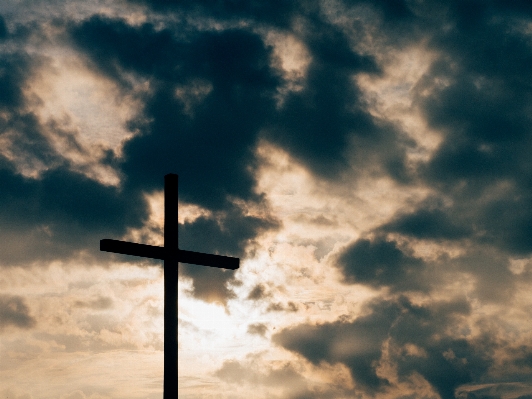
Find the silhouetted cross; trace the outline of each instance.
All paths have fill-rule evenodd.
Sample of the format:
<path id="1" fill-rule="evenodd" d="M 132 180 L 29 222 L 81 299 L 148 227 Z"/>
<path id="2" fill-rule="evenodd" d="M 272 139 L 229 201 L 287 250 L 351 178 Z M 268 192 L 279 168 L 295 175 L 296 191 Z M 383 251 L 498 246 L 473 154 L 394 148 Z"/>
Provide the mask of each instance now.
<path id="1" fill-rule="evenodd" d="M 177 374 L 177 292 L 178 266 L 179 262 L 234 270 L 239 268 L 239 259 L 231 257 L 180 250 L 178 246 L 178 174 L 166 174 L 165 178 L 164 247 L 141 244 L 109 239 L 100 239 L 100 250 L 110 252 L 164 260 L 164 377 L 163 398 L 170 399 L 176 399 L 178 394 Z"/>

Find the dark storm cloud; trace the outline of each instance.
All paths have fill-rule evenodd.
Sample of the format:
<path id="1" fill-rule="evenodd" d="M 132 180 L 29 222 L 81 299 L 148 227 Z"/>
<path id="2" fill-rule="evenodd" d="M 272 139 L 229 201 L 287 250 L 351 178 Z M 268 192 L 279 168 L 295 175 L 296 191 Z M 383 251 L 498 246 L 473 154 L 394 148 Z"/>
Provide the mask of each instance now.
<path id="1" fill-rule="evenodd" d="M 391 333 L 397 345 L 414 344 L 425 351 L 422 356 L 411 354 L 406 351 L 401 354 L 397 360 L 399 376 L 403 378 L 415 372 L 420 374 L 430 383 L 443 399 L 450 399 L 455 397 L 454 393 L 456 388 L 463 384 L 479 380 L 488 370 L 493 361 L 490 343 L 478 342 L 468 338 L 470 331 L 461 324 L 465 316 L 471 315 L 471 305 L 464 299 L 457 299 L 453 301 L 434 303 L 429 306 L 421 306 L 405 303 L 406 312 L 397 320 L 392 329 Z"/>
<path id="2" fill-rule="evenodd" d="M 392 292 L 409 292 L 428 293 L 446 283 L 457 275 L 466 274 L 474 284 L 473 292 L 476 298 L 484 302 L 499 303 L 508 303 L 515 293 L 517 280 L 515 275 L 510 271 L 510 262 L 507 255 L 489 246 L 476 246 L 465 248 L 463 255 L 452 257 L 442 255 L 435 259 L 426 261 L 413 255 L 409 249 L 401 246 L 395 241 L 377 235 L 371 239 L 359 239 L 342 250 L 335 258 L 335 266 L 342 272 L 343 282 L 347 284 L 363 284 L 376 288 L 387 287 Z M 397 229 L 404 235 L 414 235 L 417 239 L 427 240 L 435 239 L 429 234 L 423 234 L 417 235 Z M 519 276 L 520 280 L 530 278 L 526 273 Z M 443 238 L 438 234 L 437 239 Z"/>
<path id="3" fill-rule="evenodd" d="M 0 105 L 4 111 L 12 107 L 20 107 L 23 103 L 22 85 L 26 77 L 31 71 L 31 58 L 25 54 L 21 53 L 16 53 L 12 54 L 7 54 L 3 56 L 0 65 L 3 74 L 0 77 Z"/>
<path id="4" fill-rule="evenodd" d="M 260 139 L 266 138 L 284 147 L 316 173 L 333 179 L 353 162 L 382 161 L 382 169 L 401 180 L 406 180 L 404 168 L 404 143 L 393 126 L 374 119 L 366 109 L 352 78 L 357 73 L 379 73 L 379 69 L 372 57 L 358 54 L 343 31 L 324 20 L 316 4 L 300 5 L 294 1 L 275 4 L 216 2 L 156 2 L 146 2 L 157 10 L 179 15 L 188 14 L 194 21 L 210 17 L 224 22 L 243 18 L 289 30 L 292 16 L 303 17 L 306 27 L 298 37 L 306 44 L 312 58 L 303 91 L 288 93 L 279 106 L 279 94 L 286 84 L 275 65 L 273 49 L 265 44 L 263 38 L 250 29 L 202 30 L 185 22 L 160 28 L 148 23 L 133 27 L 123 20 L 96 16 L 69 27 L 71 38 L 77 47 L 88 56 L 93 66 L 121 84 L 124 90 L 130 89 L 126 73 L 150 80 L 151 93 L 145 95 L 143 113 L 130 122 L 130 128 L 138 134 L 126 142 L 123 149 L 123 159 L 114 161 L 127 178 L 125 186 L 132 190 L 148 190 L 156 188 L 159 177 L 171 171 L 181 174 L 180 199 L 215 211 L 222 217 L 202 218 L 182 228 L 188 250 L 203 246 L 203 250 L 241 257 L 246 246 L 261 232 L 278 225 L 274 220 L 249 217 L 229 202 L 232 197 L 259 203 L 264 198 L 254 190 L 257 161 L 253 153 Z M 194 293 L 200 297 L 223 302 L 232 295 L 229 287 L 235 273 L 184 266 L 182 272 L 193 279 Z M 378 5 L 384 15 L 402 14 L 399 9 L 383 3 Z M 355 141 L 356 155 L 345 153 Z M 227 228 L 232 223 L 239 229 Z"/>
<path id="5" fill-rule="evenodd" d="M 423 36 L 436 57 L 430 68 L 418 82 L 413 91 L 415 103 L 432 128 L 443 134 L 444 140 L 428 163 L 420 167 L 419 171 L 425 183 L 455 201 L 450 209 L 427 209 L 423 207 L 408 215 L 402 214 L 385 227 L 403 234 L 430 239 L 459 239 L 480 232 L 484 240 L 502 248 L 523 255 L 532 250 L 528 239 L 532 219 L 527 212 L 530 195 L 531 167 L 529 154 L 532 143 L 530 137 L 531 70 L 532 48 L 526 28 L 532 17 L 530 4 L 526 2 L 478 1 L 453 1 L 444 3 L 438 2 L 410 3 L 392 2 L 375 2 L 374 7 L 384 19 L 392 22 L 393 29 L 403 29 L 400 43 L 392 33 L 390 25 L 381 24 L 381 42 L 403 45 L 416 44 Z M 493 196 L 493 191 L 502 181 L 510 184 L 498 195 Z M 358 6 L 364 2 L 350 1 L 349 5 Z"/>
<path id="6" fill-rule="evenodd" d="M 88 250 L 93 255 L 98 254 L 98 240 L 108 235 L 123 235 L 127 226 L 140 226 L 147 216 L 145 202 L 138 192 L 129 192 L 116 188 L 104 186 L 71 169 L 71 165 L 52 145 L 37 117 L 30 109 L 29 99 L 23 94 L 28 80 L 45 60 L 41 57 L 20 52 L 3 54 L 0 63 L 0 109 L 2 113 L 0 120 L 0 135 L 4 139 L 6 156 L 0 155 L 0 182 L 1 186 L 0 205 L 0 217 L 2 245 L 0 249 L 0 263 L 5 264 L 25 264 L 40 260 L 50 260 L 70 257 L 80 250 Z M 34 171 L 45 169 L 38 178 L 24 177 L 19 170 Z"/>
<path id="7" fill-rule="evenodd" d="M 372 240 L 366 239 L 359 239 L 342 251 L 335 263 L 342 273 L 346 283 L 353 283 L 366 284 L 375 287 L 387 286 L 395 290 L 407 290 L 411 289 L 418 290 L 426 287 L 427 283 L 423 279 L 421 274 L 425 265 L 422 260 L 403 252 L 394 241 L 388 241 L 380 236 Z"/>
<path id="8" fill-rule="evenodd" d="M 393 348 L 390 352 L 391 360 L 396 364 L 399 378 L 404 379 L 416 373 L 424 377 L 433 387 L 443 399 L 454 399 L 454 391 L 459 385 L 473 381 L 486 373 L 492 361 L 482 344 L 467 339 L 467 331 L 460 333 L 448 333 L 454 329 L 459 328 L 461 320 L 471 312 L 470 305 L 462 299 L 446 302 L 437 302 L 427 306 L 418 306 L 403 297 L 395 301 L 377 300 L 367 306 L 367 314 L 352 321 L 339 321 L 317 325 L 305 324 L 285 329 L 273 337 L 274 342 L 291 351 L 298 353 L 318 366 L 321 362 L 341 363 L 347 366 L 358 386 L 363 387 L 366 391 L 375 393 L 380 391 L 391 384 L 382 374 L 376 373 L 380 361 L 388 361 L 383 359 L 384 343 L 389 340 Z M 408 344 L 413 345 L 423 352 L 417 353 L 407 352 Z"/>
<path id="9" fill-rule="evenodd" d="M 19 296 L 0 295 L 0 331 L 9 326 L 26 329 L 33 327 L 36 323 L 36 320 L 30 315 L 30 311 L 23 298 Z"/>
<path id="10" fill-rule="evenodd" d="M 120 238 L 129 228 L 140 227 L 148 216 L 143 192 L 162 188 L 162 176 L 169 172 L 180 172 L 184 177 L 179 199 L 204 206 L 215 211 L 215 216 L 203 217 L 180 226 L 182 246 L 188 249 L 243 257 L 247 247 L 260 232 L 278 225 L 273 219 L 248 216 L 244 210 L 231 204 L 228 197 L 261 202 L 263 197 L 253 191 L 253 148 L 256 134 L 268 109 L 273 108 L 272 94 L 279 78 L 269 66 L 270 50 L 257 35 L 244 31 L 196 34 L 192 39 L 178 40 L 170 30 L 156 30 L 150 23 L 134 29 L 123 21 L 94 17 L 79 25 L 70 27 L 72 39 L 92 57 L 94 65 L 121 84 L 124 91 L 130 87 L 122 72 L 133 72 L 151 80 L 155 89 L 153 96 L 145 99 L 145 115 L 129 123 L 132 129 L 145 128 L 142 135 L 126 143 L 123 159 L 117 159 L 109 152 L 103 162 L 119 169 L 124 177 L 123 185 L 117 188 L 105 186 L 73 170 L 73 166 L 51 144 L 37 116 L 31 112 L 24 90 L 30 77 L 44 60 L 24 52 L 4 54 L 0 62 L 0 82 L 1 134 L 8 138 L 15 159 L 0 158 L 0 181 L 2 185 L 0 216 L 2 244 L 0 254 L 2 264 L 21 264 L 67 258 L 82 251 L 98 257 L 98 240 L 105 237 Z M 225 302 L 232 294 L 227 283 L 235 273 L 182 266 L 182 272 L 194 278 L 194 293 L 199 297 Z M 198 80 L 213 86 L 209 98 L 193 110 L 196 117 L 191 119 L 182 101 L 175 96 L 177 87 L 195 85 Z M 19 170 L 43 170 L 37 178 L 24 177 Z M 68 140 L 69 132 L 64 132 L 52 122 L 49 128 Z M 77 151 L 83 150 L 74 139 L 70 141 Z"/>
<path id="11" fill-rule="evenodd" d="M 171 170 L 179 172 L 187 182 L 181 185 L 180 194 L 183 200 L 213 209 L 225 207 L 228 195 L 244 199 L 261 200 L 253 191 L 254 181 L 250 170 L 254 165 L 253 151 L 257 134 L 274 108 L 274 95 L 281 78 L 270 66 L 271 49 L 265 46 L 260 37 L 248 31 L 240 30 L 195 33 L 186 38 L 180 38 L 168 30 L 156 31 L 152 25 L 146 24 L 138 28 L 127 25 L 124 21 L 95 17 L 72 29 L 72 37 L 80 47 L 89 54 L 101 70 L 112 76 L 120 75 L 119 68 L 154 79 L 155 92 L 146 102 L 143 119 L 151 121 L 142 134 L 128 141 L 124 148 L 124 163 L 122 167 L 130 185 L 154 188 L 154 176 L 161 176 Z M 176 94 L 176 89 L 195 83 L 207 85 L 205 98 L 194 107 L 194 117 L 188 114 L 181 99 Z"/>
<path id="12" fill-rule="evenodd" d="M 242 215 L 240 208 L 234 207 L 228 208 L 224 212 L 210 216 L 202 216 L 191 222 L 186 221 L 179 227 L 180 247 L 201 252 L 215 252 L 220 254 L 241 257 L 245 256 L 245 250 L 252 244 L 256 235 L 262 232 L 275 227 L 278 225 L 276 220 L 257 217 L 256 216 Z"/>
<path id="13" fill-rule="evenodd" d="M 190 189 L 183 193 L 184 200 L 210 207 L 222 207 L 227 194 L 247 199 L 258 199 L 252 190 L 254 158 L 252 152 L 260 134 L 281 145 L 315 172 L 332 179 L 354 161 L 358 164 L 371 161 L 400 181 L 407 179 L 404 167 L 404 148 L 407 144 L 392 125 L 374 119 L 366 109 L 352 77 L 358 73 L 378 73 L 379 69 L 372 57 L 358 54 L 343 31 L 324 20 L 315 7 L 303 8 L 306 27 L 299 37 L 310 51 L 311 59 L 303 91 L 288 93 L 277 108 L 278 94 L 285 84 L 278 70 L 272 67 L 272 49 L 264 44 L 262 38 L 248 30 L 194 31 L 185 26 L 174 32 L 169 29 L 156 30 L 150 23 L 135 28 L 120 20 L 111 20 L 96 16 L 72 29 L 72 36 L 77 45 L 86 52 L 102 71 L 120 80 L 120 70 L 130 71 L 148 78 L 154 78 L 157 90 L 147 101 L 143 117 L 136 126 L 146 133 L 131 140 L 125 145 L 125 162 L 123 169 L 134 184 L 150 185 L 155 170 L 168 170 L 170 165 L 179 166 L 180 174 L 202 177 L 190 180 Z M 184 91 L 195 84 L 209 88 L 202 99 L 195 104 L 192 114 L 176 95 L 176 88 Z M 158 154 L 159 163 L 151 162 L 153 154 Z M 142 128 L 142 121 L 152 121 Z M 346 154 L 349 147 L 355 154 Z"/>
<path id="14" fill-rule="evenodd" d="M 420 169 L 425 182 L 453 200 L 453 206 L 445 212 L 445 221 L 441 215 L 429 215 L 421 208 L 415 214 L 392 223 L 395 230 L 429 238 L 438 234 L 451 238 L 476 230 L 476 239 L 498 246 L 502 250 L 524 255 L 532 251 L 530 238 L 532 219 L 528 206 L 531 196 L 532 171 L 529 154 L 532 144 L 530 132 L 531 118 L 529 110 L 532 99 L 532 91 L 529 83 L 532 79 L 532 74 L 528 66 L 532 61 L 532 47 L 523 27 L 532 19 L 530 5 L 525 2 L 467 1 L 446 3 L 444 17 L 440 23 L 428 28 L 429 47 L 439 55 L 427 73 L 418 82 L 414 91 L 417 104 L 430 126 L 443 134 L 443 141 L 430 161 Z M 430 223 L 438 226 L 438 233 L 431 232 Z"/>
<path id="15" fill-rule="evenodd" d="M 380 73 L 379 67 L 371 56 L 358 54 L 353 48 L 350 40 L 340 28 L 317 18 L 309 18 L 307 29 L 299 37 L 306 45 L 312 58 L 309 64 L 303 90 L 288 93 L 281 107 L 274 117 L 275 124 L 267 131 L 267 138 L 280 145 L 308 167 L 313 172 L 319 176 L 334 180 L 355 164 L 355 170 L 361 171 L 364 166 L 378 168 L 399 181 L 409 180 L 405 168 L 404 150 L 409 144 L 404 140 L 400 131 L 390 124 L 376 119 L 369 113 L 362 94 L 353 81 L 353 76 L 363 73 L 376 75 Z"/>
<path id="16" fill-rule="evenodd" d="M 517 279 L 529 278 L 525 275 L 517 277 L 509 271 L 509 256 L 524 258 L 532 253 L 532 216 L 530 205 L 532 198 L 532 166 L 529 155 L 532 146 L 530 105 L 532 101 L 531 80 L 532 46 L 527 26 L 532 20 L 531 5 L 526 2 L 474 1 L 452 1 L 444 4 L 440 2 L 408 3 L 413 13 L 393 28 L 414 33 L 401 36 L 401 41 L 397 42 L 385 25 L 380 39 L 398 46 L 417 44 L 421 35 L 436 58 L 411 91 L 414 97 L 414 104 L 430 127 L 441 134 L 442 141 L 427 162 L 421 162 L 416 165 L 417 182 L 431 189 L 431 198 L 406 211 L 402 209 L 375 230 L 376 234 L 391 233 L 395 240 L 398 233 L 408 240 L 455 245 L 461 244 L 465 254 L 452 261 L 442 258 L 425 265 L 423 281 L 432 277 L 426 266 L 451 273 L 466 272 L 475 278 L 478 298 L 484 301 L 502 303 L 511 300 Z M 375 286 L 382 285 L 385 274 L 375 282 L 367 278 L 366 284 Z M 411 277 L 404 275 L 399 289 L 405 289 Z M 361 268 L 354 267 L 362 283 Z M 349 271 L 344 264 L 342 270 Z"/>
<path id="17" fill-rule="evenodd" d="M 119 82 L 127 85 L 122 75 L 122 69 L 129 72 L 133 71 L 143 75 L 153 76 L 159 79 L 168 80 L 176 80 L 179 76 L 178 67 L 186 49 L 181 43 L 175 40 L 171 31 L 166 29 L 157 31 L 152 24 L 145 24 L 140 27 L 131 26 L 121 19 L 110 19 L 103 16 L 95 15 L 79 24 L 70 26 L 70 34 L 75 44 L 86 52 L 99 69 Z"/>
<path id="18" fill-rule="evenodd" d="M 314 0 L 299 1 L 283 0 L 274 0 L 266 2 L 258 0 L 236 1 L 226 0 L 219 1 L 215 0 L 129 0 L 130 2 L 145 4 L 158 11 L 179 11 L 189 15 L 199 16 L 223 20 L 241 20 L 269 25 L 279 28 L 289 28 L 293 18 L 310 13 L 319 13 L 320 3 Z M 374 7 L 382 16 L 385 23 L 392 23 L 410 18 L 413 14 L 405 0 L 379 0 L 375 1 L 359 0 L 349 0 L 345 3 L 352 5 L 362 5 Z"/>
<path id="19" fill-rule="evenodd" d="M 7 169 L 0 169 L 0 181 L 2 182 L 3 194 L 0 198 L 0 222 L 2 226 L 1 236 L 4 244 L 0 249 L 0 254 L 3 264 L 26 264 L 39 260 L 44 261 L 70 257 L 78 251 L 88 250 L 91 255 L 98 256 L 99 240 L 108 236 L 119 237 L 125 233 L 127 225 L 140 227 L 142 221 L 147 218 L 146 205 L 139 193 L 120 193 L 117 188 L 104 186 L 78 173 L 72 172 L 64 168 L 57 168 L 42 174 L 39 179 L 26 178 Z"/>
<path id="20" fill-rule="evenodd" d="M 389 383 L 377 375 L 374 367 L 375 363 L 381 356 L 381 345 L 388 335 L 388 331 L 394 320 L 398 317 L 400 310 L 397 306 L 389 306 L 379 312 L 375 312 L 368 316 L 357 319 L 354 323 L 337 322 L 320 325 L 314 325 L 304 324 L 284 330 L 273 336 L 273 341 L 287 349 L 300 354 L 317 366 L 323 361 L 331 363 L 343 362 L 349 368 L 354 379 L 369 390 L 374 391 Z"/>
<path id="21" fill-rule="evenodd" d="M 518 357 L 514 360 L 514 364 L 518 365 L 519 366 L 525 366 L 531 369 L 532 369 L 532 352 L 530 352 L 530 348 L 525 347 L 521 347 L 519 351 L 518 352 Z"/>
<path id="22" fill-rule="evenodd" d="M 8 35 L 8 30 L 5 21 L 4 17 L 1 14 L 0 16 L 0 40 L 6 38 Z"/>
<path id="23" fill-rule="evenodd" d="M 502 304 L 506 303 L 511 305 L 511 300 L 516 291 L 516 283 L 520 280 L 528 278 L 524 275 L 517 277 L 510 271 L 509 262 L 507 255 L 487 246 L 474 249 L 470 249 L 463 255 L 451 260 L 442 259 L 441 263 L 438 266 L 442 268 L 448 268 L 455 273 L 465 272 L 474 277 L 475 281 L 475 294 L 477 298 L 482 301 Z"/>
<path id="24" fill-rule="evenodd" d="M 296 92 L 289 92 L 264 126 L 266 138 L 280 145 L 301 161 L 316 174 L 333 179 L 337 178 L 339 173 L 350 168 L 352 162 L 359 166 L 369 162 L 380 167 L 397 180 L 404 181 L 409 179 L 404 164 L 404 148 L 409 145 L 398 131 L 390 124 L 374 119 L 367 110 L 361 94 L 357 87 L 353 82 L 353 76 L 361 73 L 378 74 L 380 70 L 374 59 L 368 55 L 362 55 L 355 51 L 351 40 L 342 29 L 328 22 L 320 12 L 320 7 L 313 3 L 295 5 L 294 11 L 304 27 L 300 32 L 294 33 L 305 45 L 311 57 L 303 89 Z M 385 20 L 395 15 L 403 17 L 408 14 L 402 1 L 394 5 L 386 0 L 375 4 Z M 230 13 L 217 18 L 230 18 Z M 231 2 L 220 2 L 217 4 L 226 5 Z M 242 2 L 249 5 L 255 2 Z M 205 13 L 210 16 L 208 8 Z M 281 8 L 278 13 L 284 14 Z"/>
<path id="25" fill-rule="evenodd" d="M 237 297 L 228 284 L 235 283 L 234 271 L 220 269 L 207 267 L 184 265 L 180 265 L 179 274 L 192 278 L 193 286 L 190 293 L 199 298 L 208 302 L 215 302 L 225 305 L 228 300 Z"/>
<path id="26" fill-rule="evenodd" d="M 530 239 L 532 232 L 532 210 L 530 206 L 532 199 L 532 191 L 531 187 L 516 187 L 514 190 L 508 190 L 505 194 L 483 206 L 479 215 L 477 222 L 482 229 L 483 233 L 481 240 L 490 244 L 494 244 L 500 248 L 516 255 L 526 256 L 532 252 L 532 243 Z"/>

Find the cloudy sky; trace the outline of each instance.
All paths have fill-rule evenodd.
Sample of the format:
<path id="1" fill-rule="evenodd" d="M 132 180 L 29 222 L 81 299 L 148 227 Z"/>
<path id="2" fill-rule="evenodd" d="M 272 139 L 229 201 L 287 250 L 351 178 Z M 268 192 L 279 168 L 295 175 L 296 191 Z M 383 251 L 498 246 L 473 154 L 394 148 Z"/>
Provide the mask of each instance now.
<path id="1" fill-rule="evenodd" d="M 191 0 L 1 0 L 0 4 L 0 397 L 4 399 L 162 399 L 163 287 L 161 262 L 99 252 L 99 239 L 110 238 L 160 245 L 162 241 L 164 174 L 179 173 L 180 248 L 241 257 L 241 268 L 235 272 L 181 264 L 179 271 L 179 386 L 181 398 L 494 399 L 532 398 L 532 117 L 532 2 L 525 0 L 277 0 L 273 1 Z"/>

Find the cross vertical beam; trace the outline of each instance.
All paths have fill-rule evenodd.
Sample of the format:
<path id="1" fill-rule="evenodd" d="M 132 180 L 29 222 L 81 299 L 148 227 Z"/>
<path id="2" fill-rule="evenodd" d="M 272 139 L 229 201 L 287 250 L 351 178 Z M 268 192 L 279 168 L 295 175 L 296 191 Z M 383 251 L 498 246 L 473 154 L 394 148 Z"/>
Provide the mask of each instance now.
<path id="1" fill-rule="evenodd" d="M 178 280 L 178 178 L 177 174 L 166 174 L 164 180 L 164 195 L 165 199 L 164 203 L 164 249 L 165 253 L 164 266 L 164 382 L 163 399 L 177 399 L 178 395 L 178 377 L 177 354 L 178 345 L 177 340 L 178 318 L 178 292 L 177 288 Z"/>

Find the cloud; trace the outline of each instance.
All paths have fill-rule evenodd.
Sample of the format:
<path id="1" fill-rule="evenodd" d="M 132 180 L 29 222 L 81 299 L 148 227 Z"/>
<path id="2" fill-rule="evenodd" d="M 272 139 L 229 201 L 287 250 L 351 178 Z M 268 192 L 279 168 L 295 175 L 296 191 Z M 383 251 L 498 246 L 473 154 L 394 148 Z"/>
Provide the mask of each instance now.
<path id="1" fill-rule="evenodd" d="M 475 293 L 476 298 L 487 303 L 497 303 L 506 305 L 510 304 L 513 297 L 518 279 L 525 280 L 527 276 L 518 277 L 511 272 L 506 254 L 495 251 L 488 246 L 470 250 L 451 261 L 443 261 L 441 266 L 446 266 L 457 272 L 463 271 L 472 275 L 476 281 L 475 286 Z"/>
<path id="2" fill-rule="evenodd" d="M 530 389 L 529 384 L 508 382 L 504 384 L 482 384 L 477 386 L 465 387 L 457 392 L 457 398 L 462 399 L 517 399 L 528 399 L 532 396 L 528 393 Z"/>
<path id="3" fill-rule="evenodd" d="M 188 178 L 180 191 L 180 200 L 206 207 L 217 212 L 214 218 L 203 217 L 179 227 L 185 237 L 182 242 L 188 249 L 242 256 L 257 235 L 279 225 L 272 217 L 248 215 L 248 210 L 234 204 L 235 199 L 261 204 L 265 198 L 254 191 L 254 141 L 267 109 L 274 105 L 272 96 L 279 74 L 268 65 L 271 51 L 256 34 L 244 30 L 196 33 L 184 39 L 167 29 L 160 30 L 149 24 L 131 26 L 125 20 L 94 16 L 77 24 L 65 24 L 72 41 L 85 53 L 92 66 L 120 84 L 124 91 L 135 90 L 125 73 L 133 73 L 151 81 L 154 88 L 151 96 L 145 97 L 144 114 L 129 123 L 134 133 L 144 132 L 128 140 L 119 156 L 110 149 L 106 149 L 100 162 L 115 169 L 123 178 L 121 186 L 108 186 L 85 175 L 52 145 L 46 130 L 50 128 L 81 151 L 73 132 L 61 130 L 59 125 L 45 126 L 29 105 L 40 99 L 27 97 L 24 87 L 43 61 L 37 56 L 19 52 L 2 58 L 0 107 L 4 110 L 2 123 L 4 149 L 0 171 L 3 188 L 1 220 L 6 243 L 0 255 L 3 264 L 10 265 L 64 259 L 84 253 L 104 260 L 98 253 L 98 240 L 105 237 L 120 238 L 133 228 L 140 228 L 149 215 L 144 193 L 160 189 L 162 176 L 169 172 L 178 172 Z M 182 272 L 195 279 L 194 292 L 200 297 L 224 301 L 232 295 L 226 284 L 233 276 L 229 272 L 212 287 L 201 276 L 207 273 L 184 267 Z M 213 87 L 199 94 L 208 96 L 201 102 L 194 99 L 204 80 Z M 190 103 L 195 117 L 191 119 L 184 102 Z M 229 117 L 229 110 L 240 118 Z M 228 109 L 217 108 L 224 102 Z M 176 127 L 182 134 L 174 134 Z"/>
<path id="4" fill-rule="evenodd" d="M 251 334 L 259 335 L 264 337 L 267 331 L 268 331 L 268 327 L 265 324 L 261 323 L 253 323 L 255 324 L 250 324 L 248 327 L 248 333 Z"/>
<path id="5" fill-rule="evenodd" d="M 74 307 L 83 308 L 88 308 L 98 310 L 108 309 L 112 307 L 113 301 L 111 298 L 102 296 L 99 296 L 99 297 L 93 300 L 89 301 L 84 301 L 78 300 L 74 302 Z"/>
<path id="6" fill-rule="evenodd" d="M 86 249 L 97 255 L 99 239 L 107 235 L 123 235 L 127 226 L 139 225 L 146 216 L 146 206 L 139 192 L 124 192 L 115 187 L 110 187 L 88 178 L 83 173 L 74 170 L 73 165 L 59 153 L 52 143 L 46 129 L 32 109 L 38 107 L 39 99 L 28 95 L 26 91 L 29 80 L 47 61 L 45 57 L 27 53 L 21 50 L 5 54 L 0 62 L 0 108 L 2 115 L 0 119 L 0 138 L 2 145 L 0 156 L 0 178 L 3 194 L 0 200 L 0 222 L 3 226 L 1 234 L 4 244 L 0 250 L 0 262 L 4 265 L 23 264 L 69 258 Z"/>
<path id="7" fill-rule="evenodd" d="M 300 354 L 317 366 L 323 361 L 331 363 L 341 362 L 347 365 L 356 381 L 370 390 L 376 390 L 388 384 L 386 380 L 376 375 L 375 364 L 381 356 L 381 345 L 388 335 L 388 331 L 393 321 L 399 315 L 399 309 L 392 305 L 373 314 L 359 319 L 353 323 L 334 322 L 321 325 L 304 324 L 283 330 L 272 337 L 273 342 L 287 349 Z"/>
<path id="8" fill-rule="evenodd" d="M 359 54 L 351 43 L 348 36 L 337 26 L 328 23 L 321 19 L 309 18 L 303 34 L 299 38 L 309 51 L 310 59 L 302 90 L 290 91 L 283 99 L 282 104 L 274 117 L 275 124 L 266 130 L 266 138 L 279 145 L 300 161 L 316 175 L 334 181 L 347 171 L 357 171 L 363 166 L 377 169 L 401 181 L 408 179 L 404 163 L 404 151 L 406 147 L 401 132 L 391 124 L 373 117 L 368 111 L 361 92 L 353 82 L 353 76 L 361 74 L 379 75 L 380 70 L 373 56 Z"/>
<path id="9" fill-rule="evenodd" d="M 25 329 L 31 328 L 36 324 L 36 320 L 30 315 L 30 311 L 23 298 L 19 296 L 1 295 L 0 298 L 0 331 L 10 326 Z"/>
<path id="10" fill-rule="evenodd" d="M 274 0 L 266 3 L 259 1 L 234 2 L 228 1 L 215 2 L 208 0 L 195 1 L 187 0 L 178 3 L 162 0 L 130 0 L 131 3 L 138 3 L 145 4 L 158 11 L 165 12 L 174 11 L 181 12 L 205 18 L 213 18 L 221 20 L 230 20 L 235 21 L 250 20 L 256 23 L 264 23 L 281 27 L 287 27 L 296 13 L 296 11 L 302 8 L 298 2 L 294 2 L 283 0 Z M 313 3 L 312 7 L 317 7 Z"/>
<path id="11" fill-rule="evenodd" d="M 0 16 L 0 40 L 3 39 L 5 39 L 8 35 L 9 32 L 8 31 L 5 21 L 4 17 L 1 14 Z"/>
<path id="12" fill-rule="evenodd" d="M 297 312 L 299 308 L 294 302 L 290 301 L 285 305 L 281 303 L 276 302 L 274 303 L 270 303 L 266 310 L 268 312 L 277 312 L 281 311 L 292 312 Z"/>
<path id="13" fill-rule="evenodd" d="M 340 362 L 348 367 L 357 385 L 370 393 L 383 392 L 391 385 L 395 378 L 391 375 L 386 375 L 381 367 L 387 362 L 391 362 L 400 379 L 410 378 L 414 372 L 424 377 L 443 399 L 454 398 L 454 390 L 462 384 L 474 381 L 486 373 L 493 361 L 485 350 L 484 344 L 467 337 L 447 333 L 450 326 L 460 322 L 463 318 L 471 313 L 471 308 L 468 302 L 459 298 L 452 301 L 434 303 L 428 306 L 418 306 L 403 297 L 396 300 L 376 300 L 366 306 L 366 315 L 359 316 L 353 321 L 339 321 L 321 324 L 303 324 L 285 329 L 273 336 L 273 342 L 291 351 L 299 354 L 314 364 L 319 365 L 323 362 L 334 364 Z M 417 351 L 404 351 L 409 345 L 417 347 Z M 397 348 L 387 352 L 385 344 Z"/>
<path id="14" fill-rule="evenodd" d="M 257 284 L 249 293 L 247 299 L 254 300 L 259 300 L 270 297 L 272 295 L 267 292 L 267 289 L 264 284 Z"/>
<path id="15" fill-rule="evenodd" d="M 31 59 L 25 53 L 13 53 L 2 59 L 1 64 L 3 72 L 2 76 L 0 79 L 1 94 L 0 99 L 0 105 L 5 111 L 11 107 L 20 107 L 23 103 L 22 84 L 27 76 L 31 71 Z"/>
<path id="16" fill-rule="evenodd" d="M 110 396 L 106 395 L 99 393 L 93 393 L 89 395 L 85 394 L 86 393 L 81 390 L 76 390 L 66 394 L 60 395 L 60 399 L 108 399 L 109 397 Z"/>
<path id="17" fill-rule="evenodd" d="M 382 286 L 388 286 L 395 290 L 406 290 L 411 289 L 418 290 L 426 287 L 427 282 L 423 281 L 421 274 L 425 265 L 421 259 L 403 252 L 394 241 L 388 241 L 381 237 L 377 237 L 373 240 L 365 239 L 359 239 L 343 250 L 338 256 L 336 265 L 342 273 L 346 283 L 353 283 L 366 284 L 378 288 Z"/>
<path id="18" fill-rule="evenodd" d="M 71 28 L 72 39 L 100 70 L 119 81 L 123 81 L 124 70 L 149 79 L 155 89 L 146 102 L 145 112 L 133 125 L 147 133 L 132 138 L 124 146 L 125 163 L 122 168 L 129 178 L 130 184 L 153 185 L 153 175 L 172 169 L 191 177 L 189 188 L 183 194 L 184 200 L 210 208 L 223 206 L 228 194 L 245 199 L 258 199 L 252 189 L 254 185 L 252 172 L 256 161 L 252 151 L 260 137 L 278 143 L 318 175 L 333 179 L 342 171 L 350 170 L 352 161 L 358 166 L 368 162 L 401 181 L 408 179 L 404 163 L 404 152 L 407 145 L 402 133 L 391 124 L 374 118 L 366 109 L 360 92 L 352 82 L 352 75 L 359 73 L 378 73 L 379 69 L 372 56 L 358 54 L 343 31 L 315 16 L 313 7 L 308 7 L 309 16 L 302 21 L 307 25 L 298 38 L 309 51 L 310 61 L 302 90 L 286 92 L 284 80 L 274 62 L 272 48 L 266 45 L 262 37 L 248 29 L 217 31 L 198 31 L 183 29 L 179 35 L 168 29 L 156 30 L 153 25 L 131 26 L 124 21 L 95 16 Z M 278 105 L 279 92 L 284 90 L 283 101 Z M 156 163 L 149 161 L 155 156 L 160 160 Z"/>
<path id="19" fill-rule="evenodd" d="M 456 223 L 461 221 L 455 220 L 442 210 L 438 209 L 428 209 L 418 208 L 415 212 L 408 214 L 400 215 L 396 215 L 395 219 L 380 227 L 385 231 L 391 231 L 421 239 L 429 240 L 433 239 L 438 240 L 438 239 L 457 240 L 470 236 L 472 232 L 465 226 L 461 226 Z"/>
<path id="20" fill-rule="evenodd" d="M 282 394 L 292 396 L 305 391 L 308 385 L 306 380 L 291 363 L 284 363 L 279 365 L 271 364 L 262 364 L 262 359 L 256 355 L 250 355 L 244 361 L 232 360 L 227 360 L 223 363 L 222 367 L 215 372 L 215 376 L 226 382 L 233 384 L 244 384 L 261 385 L 270 391 L 276 391 Z"/>

